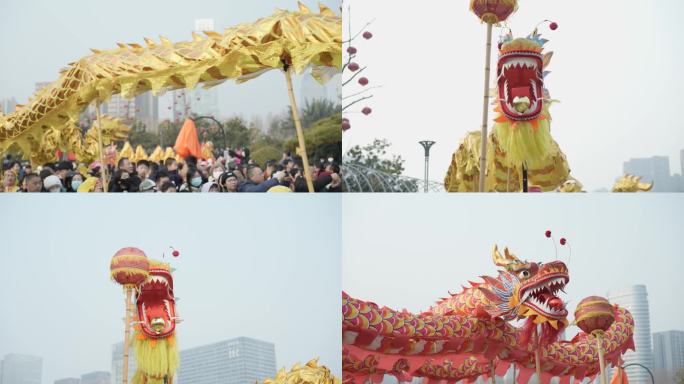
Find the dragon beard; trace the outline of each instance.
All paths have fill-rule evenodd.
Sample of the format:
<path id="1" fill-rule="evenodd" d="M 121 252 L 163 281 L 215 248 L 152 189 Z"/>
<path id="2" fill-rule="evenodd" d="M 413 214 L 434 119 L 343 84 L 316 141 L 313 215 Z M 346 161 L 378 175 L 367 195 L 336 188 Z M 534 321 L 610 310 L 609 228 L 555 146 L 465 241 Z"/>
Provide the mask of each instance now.
<path id="1" fill-rule="evenodd" d="M 495 109 L 500 114 L 495 120 L 492 134 L 500 149 L 506 155 L 497 158 L 507 167 L 512 168 L 519 167 L 523 164 L 532 169 L 544 167 L 553 158 L 558 155 L 558 147 L 554 145 L 550 130 L 550 116 L 548 110 L 548 105 L 545 104 L 538 118 L 530 121 L 515 121 L 507 119 L 501 111 L 500 106 Z"/>

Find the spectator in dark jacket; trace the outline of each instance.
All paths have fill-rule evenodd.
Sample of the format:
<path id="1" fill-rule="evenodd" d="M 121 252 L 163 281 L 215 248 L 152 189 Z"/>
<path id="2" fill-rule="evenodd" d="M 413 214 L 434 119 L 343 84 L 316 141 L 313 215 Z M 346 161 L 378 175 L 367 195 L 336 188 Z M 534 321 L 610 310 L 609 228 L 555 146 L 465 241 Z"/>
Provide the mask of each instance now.
<path id="1" fill-rule="evenodd" d="M 246 174 L 247 178 L 239 185 L 238 192 L 265 192 L 272 187 L 280 184 L 280 183 L 284 177 L 284 173 L 282 172 L 277 173 L 274 177 L 268 180 L 264 180 L 264 175 L 262 169 L 258 166 L 254 165 L 247 168 Z"/>

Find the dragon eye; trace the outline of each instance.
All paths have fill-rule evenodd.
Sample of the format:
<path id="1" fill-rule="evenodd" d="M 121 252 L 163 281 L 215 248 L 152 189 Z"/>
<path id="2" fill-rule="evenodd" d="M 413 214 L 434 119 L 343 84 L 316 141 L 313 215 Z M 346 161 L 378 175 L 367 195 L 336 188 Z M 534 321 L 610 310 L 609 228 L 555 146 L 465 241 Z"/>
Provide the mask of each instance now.
<path id="1" fill-rule="evenodd" d="M 525 269 L 522 270 L 518 272 L 520 273 L 518 273 L 521 278 L 526 278 L 530 277 L 530 273 L 529 270 Z"/>

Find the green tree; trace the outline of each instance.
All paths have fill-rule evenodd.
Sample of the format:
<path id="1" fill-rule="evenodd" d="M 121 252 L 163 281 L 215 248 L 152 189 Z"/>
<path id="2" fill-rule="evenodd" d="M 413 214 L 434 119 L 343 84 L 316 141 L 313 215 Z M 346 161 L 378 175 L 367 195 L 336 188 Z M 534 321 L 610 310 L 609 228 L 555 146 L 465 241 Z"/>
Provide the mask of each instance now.
<path id="1" fill-rule="evenodd" d="M 341 106 L 327 99 L 318 99 L 308 100 L 308 98 L 300 112 L 300 119 L 304 130 L 308 129 L 321 120 L 341 113 Z M 288 107 L 281 115 L 279 119 L 277 119 L 272 123 L 268 133 L 271 136 L 283 140 L 296 136 L 296 132 L 293 117 L 292 119 L 291 107 Z"/>
<path id="2" fill-rule="evenodd" d="M 676 373 L 673 379 L 674 379 L 675 384 L 684 384 L 684 368 L 680 368 Z"/>
<path id="3" fill-rule="evenodd" d="M 387 154 L 387 150 L 392 144 L 385 139 L 376 139 L 373 142 L 362 147 L 357 145 L 349 149 L 346 154 L 347 158 L 347 163 L 360 165 L 374 169 L 391 175 L 400 176 L 404 170 L 404 164 L 405 160 L 399 155 L 391 155 L 390 159 L 384 158 Z"/>
<path id="4" fill-rule="evenodd" d="M 159 135 L 148 132 L 146 130 L 145 124 L 140 121 L 135 121 L 131 128 L 131 132 L 129 135 L 129 141 L 134 148 L 138 145 L 142 145 L 142 146 L 148 153 L 154 149 L 159 143 Z"/>
<path id="5" fill-rule="evenodd" d="M 339 163 L 341 159 L 342 132 L 339 128 L 342 120 L 340 112 L 336 115 L 320 120 L 304 132 L 305 143 L 309 160 L 312 164 L 316 163 L 318 159 L 332 157 L 335 161 Z M 284 146 L 286 150 L 295 153 L 296 149 L 299 145 L 297 138 L 294 137 L 285 142 Z"/>
<path id="6" fill-rule="evenodd" d="M 372 143 L 362 146 L 357 145 L 349 149 L 346 154 L 344 165 L 351 164 L 362 166 L 384 174 L 383 178 L 369 176 L 369 177 L 360 178 L 364 181 L 353 187 L 361 190 L 355 190 L 352 192 L 376 192 L 380 191 L 413 192 L 417 192 L 418 188 L 418 182 L 414 179 L 402 178 L 405 160 L 399 155 L 392 154 L 388 156 L 388 149 L 392 144 L 385 139 L 376 139 Z"/>

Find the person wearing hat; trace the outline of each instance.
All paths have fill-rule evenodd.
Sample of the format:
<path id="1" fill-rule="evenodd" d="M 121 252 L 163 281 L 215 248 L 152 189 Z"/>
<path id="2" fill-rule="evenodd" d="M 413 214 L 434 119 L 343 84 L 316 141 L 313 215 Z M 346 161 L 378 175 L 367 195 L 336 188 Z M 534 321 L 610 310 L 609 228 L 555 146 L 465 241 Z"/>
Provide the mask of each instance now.
<path id="1" fill-rule="evenodd" d="M 229 172 L 225 172 L 220 175 L 219 180 L 219 185 L 221 186 L 222 192 L 237 192 L 238 180 L 238 176 L 234 172 L 230 171 Z"/>
<path id="2" fill-rule="evenodd" d="M 44 188 L 47 192 L 61 192 L 62 190 L 62 183 L 58 176 L 54 175 L 49 175 L 51 176 L 46 177 L 43 182 Z"/>
<path id="3" fill-rule="evenodd" d="M 203 193 L 212 192 L 220 192 L 220 186 L 216 183 L 212 181 L 211 181 L 204 183 L 201 188 L 201 192 Z"/>
<path id="4" fill-rule="evenodd" d="M 56 165 L 55 170 L 56 170 L 55 174 L 57 175 L 61 182 L 64 187 L 65 183 L 66 175 L 74 169 L 73 164 L 69 161 L 61 161 Z"/>
<path id="5" fill-rule="evenodd" d="M 155 190 L 155 186 L 156 186 L 155 182 L 150 179 L 145 179 L 140 183 L 139 188 L 139 192 L 156 192 Z"/>

